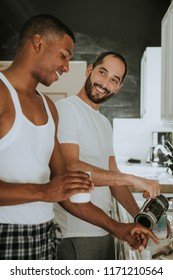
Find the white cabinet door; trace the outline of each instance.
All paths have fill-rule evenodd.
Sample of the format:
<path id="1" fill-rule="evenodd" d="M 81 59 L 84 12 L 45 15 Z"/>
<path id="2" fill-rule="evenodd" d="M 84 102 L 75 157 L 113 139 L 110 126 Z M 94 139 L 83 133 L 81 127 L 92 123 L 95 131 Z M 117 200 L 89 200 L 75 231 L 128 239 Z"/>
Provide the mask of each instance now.
<path id="1" fill-rule="evenodd" d="M 168 97 L 168 123 L 169 121 L 173 123 L 173 3 L 172 1 L 172 5 L 169 12 L 169 29 L 168 27 L 169 35 L 169 45 L 168 62 L 168 74 L 169 80 Z"/>
<path id="2" fill-rule="evenodd" d="M 169 124 L 173 124 L 173 1 L 172 3 L 168 9 L 163 19 L 162 20 L 162 43 L 161 41 L 162 49 L 162 57 L 161 64 L 162 62 L 161 77 L 161 118 L 163 122 L 164 123 Z"/>
<path id="3" fill-rule="evenodd" d="M 147 122 L 152 123 L 156 123 L 160 122 L 161 118 L 160 119 L 161 111 L 161 47 L 147 47 L 142 57 L 141 62 L 141 85 L 140 89 L 141 95 L 141 102 L 140 106 L 141 112 L 141 118 L 145 119 Z"/>
<path id="4" fill-rule="evenodd" d="M 167 118 L 167 112 L 168 94 L 168 68 L 167 70 L 168 61 L 167 63 L 168 57 L 168 53 L 167 49 L 168 43 L 168 17 L 166 13 L 162 21 L 162 41 L 161 46 L 162 44 L 162 50 L 161 55 L 162 53 L 161 66 L 162 64 L 161 69 L 161 118 L 163 122 L 166 122 Z"/>

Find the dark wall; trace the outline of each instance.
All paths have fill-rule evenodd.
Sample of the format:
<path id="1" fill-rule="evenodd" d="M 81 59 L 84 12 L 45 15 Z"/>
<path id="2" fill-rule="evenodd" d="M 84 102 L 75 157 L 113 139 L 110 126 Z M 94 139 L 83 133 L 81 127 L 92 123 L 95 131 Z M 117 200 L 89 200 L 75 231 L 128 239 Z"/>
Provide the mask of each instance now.
<path id="1" fill-rule="evenodd" d="M 111 121 L 113 117 L 120 118 L 140 118 L 140 62 L 142 54 L 147 46 L 161 46 L 161 21 L 170 4 L 171 0 L 109 0 L 105 1 L 99 0 L 90 0 L 86 1 L 78 0 L 28 0 L 0 0 L 0 60 L 9 60 L 13 59 L 19 31 L 24 22 L 31 16 L 40 13 L 51 13 L 55 15 L 71 27 L 75 34 L 77 40 L 73 60 L 85 60 L 89 63 L 92 62 L 96 55 L 103 50 L 114 50 L 123 54 L 127 61 L 128 67 L 128 73 L 124 83 L 124 86 L 118 94 L 104 104 L 101 109 L 102 113 L 107 116 Z"/>

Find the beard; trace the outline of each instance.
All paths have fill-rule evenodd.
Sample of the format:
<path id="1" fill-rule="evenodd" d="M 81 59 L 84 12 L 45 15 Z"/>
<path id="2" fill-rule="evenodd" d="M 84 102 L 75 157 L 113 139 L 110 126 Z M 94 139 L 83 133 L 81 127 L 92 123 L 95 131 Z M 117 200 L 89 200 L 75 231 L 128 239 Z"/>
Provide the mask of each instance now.
<path id="1" fill-rule="evenodd" d="M 114 95 L 114 92 L 111 93 L 108 89 L 101 87 L 99 84 L 95 83 L 92 85 L 91 78 L 90 79 L 91 75 L 92 74 L 90 74 L 87 79 L 85 83 L 85 90 L 88 97 L 93 103 L 97 104 L 101 104 L 105 102 L 109 99 Z M 92 91 L 95 86 L 98 86 L 106 91 L 105 95 L 101 98 L 100 98 L 98 94 L 93 95 Z"/>

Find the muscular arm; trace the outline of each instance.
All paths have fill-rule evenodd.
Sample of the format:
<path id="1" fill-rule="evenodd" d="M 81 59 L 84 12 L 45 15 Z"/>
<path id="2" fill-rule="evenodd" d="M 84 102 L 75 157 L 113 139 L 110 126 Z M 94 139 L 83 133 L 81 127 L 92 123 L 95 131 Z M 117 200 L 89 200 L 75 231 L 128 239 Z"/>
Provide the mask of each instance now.
<path id="1" fill-rule="evenodd" d="M 131 192 L 128 187 L 124 186 L 120 186 L 122 187 L 111 187 L 110 189 L 113 196 L 132 216 L 133 217 L 139 212 L 139 208 Z M 109 166 L 111 171 L 112 170 L 116 170 L 120 172 L 117 167 L 117 165 L 114 157 L 110 157 Z"/>
<path id="2" fill-rule="evenodd" d="M 157 239 L 151 231 L 145 228 L 140 225 L 132 223 L 124 224 L 126 223 L 120 223 L 110 217 L 101 209 L 90 202 L 88 203 L 78 204 L 70 202 L 70 199 L 59 203 L 62 207 L 73 215 L 85 221 L 104 229 L 111 234 L 121 240 L 126 241 L 135 249 L 142 251 L 146 247 L 148 239 L 147 235 L 152 238 L 154 242 L 159 243 Z M 131 205 L 130 210 L 127 206 L 127 210 L 133 215 L 134 215 L 138 212 L 138 208 L 127 187 L 120 189 L 115 187 L 116 191 L 111 193 L 117 198 L 123 206 L 125 202 L 124 196 L 125 197 L 127 196 L 128 201 Z M 89 165 L 81 162 L 80 168 L 84 170 L 89 170 Z M 115 168 L 115 166 L 112 162 L 111 168 Z M 95 172 L 100 169 L 95 168 Z M 126 203 L 124 206 L 128 203 L 126 199 Z M 135 236 L 138 236 L 137 240 Z"/>
<path id="3" fill-rule="evenodd" d="M 0 206 L 9 205 L 14 205 L 28 202 L 39 201 L 45 201 L 46 197 L 44 197 L 44 193 L 46 193 L 46 183 L 43 187 L 43 185 L 35 184 L 28 184 L 10 183 L 0 180 Z"/>
<path id="4" fill-rule="evenodd" d="M 110 170 L 106 170 L 99 168 L 95 167 L 84 162 L 79 161 L 79 152 L 78 145 L 70 144 L 61 144 L 63 154 L 66 162 L 69 169 L 88 171 L 88 170 L 92 172 L 92 182 L 97 186 L 103 186 L 108 184 L 113 178 L 111 179 L 111 175 L 113 177 L 113 173 L 114 175 L 114 180 L 116 180 L 115 178 L 117 174 L 121 174 L 117 167 L 116 162 L 114 156 L 110 157 L 109 166 Z M 124 206 L 127 211 L 133 216 L 134 216 L 138 213 L 139 209 L 129 189 L 126 185 L 121 185 L 124 184 L 120 182 L 120 186 L 115 186 L 115 181 L 114 184 L 112 182 L 112 186 L 110 189 L 113 196 L 118 202 Z M 75 206 L 72 203 L 71 207 Z"/>
<path id="5" fill-rule="evenodd" d="M 80 161 L 79 158 L 79 146 L 76 144 L 66 144 L 62 143 L 61 146 L 62 151 L 64 159 L 66 164 L 67 170 L 74 170 L 91 171 L 92 179 L 93 183 L 97 186 L 101 186 L 106 185 L 114 188 L 115 187 L 121 187 L 125 188 L 131 187 L 138 190 L 142 191 L 147 190 L 145 191 L 149 192 L 151 198 L 153 198 L 160 194 L 160 187 L 158 182 L 154 180 L 150 180 L 129 174 L 119 172 L 119 171 L 116 166 L 116 162 L 114 168 L 111 168 L 111 170 L 106 170 L 89 164 L 85 162 Z"/>

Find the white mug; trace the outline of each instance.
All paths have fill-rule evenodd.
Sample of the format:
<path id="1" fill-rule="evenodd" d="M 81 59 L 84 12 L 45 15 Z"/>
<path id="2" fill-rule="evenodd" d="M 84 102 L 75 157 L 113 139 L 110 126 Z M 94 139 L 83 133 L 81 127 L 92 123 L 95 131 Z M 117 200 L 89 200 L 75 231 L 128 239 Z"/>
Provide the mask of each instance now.
<path id="1" fill-rule="evenodd" d="M 81 193 L 75 194 L 70 197 L 70 201 L 74 203 L 86 203 L 90 201 L 91 199 L 91 194 L 90 192 L 88 193 Z M 88 174 L 89 174 L 90 178 L 91 176 L 91 172 L 84 172 Z"/>

